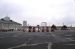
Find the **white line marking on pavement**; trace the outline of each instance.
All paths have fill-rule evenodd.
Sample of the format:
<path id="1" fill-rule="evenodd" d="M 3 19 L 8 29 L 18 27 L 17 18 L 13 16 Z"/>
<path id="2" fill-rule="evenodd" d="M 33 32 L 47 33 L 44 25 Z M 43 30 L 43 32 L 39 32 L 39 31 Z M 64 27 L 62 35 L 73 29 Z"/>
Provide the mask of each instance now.
<path id="1" fill-rule="evenodd" d="M 23 44 L 16 46 L 8 48 L 9 49 L 18 48 L 24 46 L 36 46 L 34 45 L 45 44 L 43 43 L 37 43 L 35 44 Z M 48 43 L 50 42 L 46 42 L 44 43 Z"/>
<path id="2" fill-rule="evenodd" d="M 24 46 L 30 46 L 39 45 L 37 44 L 23 44 L 13 47 L 7 48 L 9 49 L 18 48 Z"/>
<path id="3" fill-rule="evenodd" d="M 65 38 L 71 41 L 75 41 L 75 39 L 69 38 Z"/>

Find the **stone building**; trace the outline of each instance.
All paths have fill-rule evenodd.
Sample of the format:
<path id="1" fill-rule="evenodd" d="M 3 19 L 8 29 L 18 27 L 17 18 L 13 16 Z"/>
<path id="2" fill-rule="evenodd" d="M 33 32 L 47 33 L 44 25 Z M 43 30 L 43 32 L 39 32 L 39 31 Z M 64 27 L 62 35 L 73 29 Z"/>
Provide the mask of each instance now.
<path id="1" fill-rule="evenodd" d="M 9 17 L 5 17 L 5 18 L 0 19 L 0 30 L 10 30 L 11 29 L 16 30 L 21 29 L 22 24 L 15 22 L 12 20 L 11 21 Z"/>
<path id="2" fill-rule="evenodd" d="M 23 21 L 23 26 L 27 26 L 27 21 Z"/>

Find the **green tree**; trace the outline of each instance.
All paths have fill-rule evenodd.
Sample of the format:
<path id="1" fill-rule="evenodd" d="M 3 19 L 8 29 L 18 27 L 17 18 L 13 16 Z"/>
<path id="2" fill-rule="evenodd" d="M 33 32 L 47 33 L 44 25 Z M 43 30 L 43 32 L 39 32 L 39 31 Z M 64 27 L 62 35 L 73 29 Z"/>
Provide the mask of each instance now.
<path id="1" fill-rule="evenodd" d="M 51 31 L 53 31 L 57 29 L 57 27 L 53 24 L 51 27 Z"/>
<path id="2" fill-rule="evenodd" d="M 65 25 L 64 24 L 61 28 L 61 30 L 67 30 L 67 26 Z"/>
<path id="3" fill-rule="evenodd" d="M 51 30 L 53 28 L 55 31 L 57 28 L 54 24 L 51 26 Z"/>

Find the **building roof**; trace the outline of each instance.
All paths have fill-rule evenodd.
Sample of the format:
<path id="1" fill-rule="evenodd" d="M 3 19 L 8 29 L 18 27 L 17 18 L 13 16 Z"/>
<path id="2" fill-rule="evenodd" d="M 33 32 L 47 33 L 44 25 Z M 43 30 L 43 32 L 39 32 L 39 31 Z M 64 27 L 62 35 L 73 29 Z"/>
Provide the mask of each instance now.
<path id="1" fill-rule="evenodd" d="M 0 19 L 0 23 L 10 24 L 14 24 L 23 25 L 12 20 L 7 21 L 3 19 Z"/>

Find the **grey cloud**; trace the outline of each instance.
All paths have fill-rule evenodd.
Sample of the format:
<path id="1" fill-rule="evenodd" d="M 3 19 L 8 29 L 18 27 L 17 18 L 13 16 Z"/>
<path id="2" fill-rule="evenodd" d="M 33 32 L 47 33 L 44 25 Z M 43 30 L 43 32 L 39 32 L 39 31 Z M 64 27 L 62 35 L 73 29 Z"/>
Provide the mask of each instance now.
<path id="1" fill-rule="evenodd" d="M 75 3 L 69 3 L 67 4 L 68 8 L 66 9 L 68 9 L 65 13 L 65 17 L 63 18 L 63 22 L 67 24 L 75 24 Z"/>
<path id="2" fill-rule="evenodd" d="M 0 15 L 3 16 L 8 15 L 6 14 L 11 15 L 18 15 L 22 14 L 23 10 L 24 11 L 22 6 L 20 5 L 10 3 L 2 2 L 4 3 L 0 3 Z"/>
<path id="3" fill-rule="evenodd" d="M 26 18 L 26 16 L 29 16 L 25 14 L 29 14 L 29 12 L 27 12 L 31 10 L 32 13 L 32 10 L 24 6 L 24 5 L 23 6 L 22 5 L 16 4 L 15 3 L 6 2 L 5 0 L 0 0 L 0 18 L 3 16 L 3 17 L 6 16 L 8 14 L 10 17 L 12 17 L 13 20 L 15 17 L 16 19 L 20 19 L 20 20 L 16 20 L 17 22 L 19 21 L 19 22 L 24 20 L 24 18 Z M 56 6 L 54 5 L 54 6 L 52 5 L 53 6 L 53 10 L 56 11 L 56 14 L 54 16 L 56 17 L 56 16 L 60 16 L 59 20 L 58 20 L 55 18 L 52 22 L 55 22 L 55 23 L 63 23 L 63 22 L 67 24 L 75 24 L 75 19 L 74 19 L 75 18 L 75 2 L 68 2 L 68 3 L 64 3 L 57 5 Z M 38 24 L 39 22 L 37 23 L 34 20 L 35 20 L 35 17 L 33 15 L 32 18 L 27 17 L 28 22 L 29 20 L 32 21 L 32 23 L 35 23 Z M 23 18 L 21 17 L 18 18 L 17 16 L 23 16 L 21 14 L 24 14 L 25 17 Z M 61 20 L 61 16 L 63 16 Z M 39 21 L 42 21 L 41 19 Z M 52 20 L 47 19 L 50 20 L 48 22 Z M 20 18 L 22 18 L 21 20 Z M 58 21 L 56 22 L 56 20 Z M 23 6 L 24 6 L 24 7 Z M 31 8 L 31 7 L 30 8 Z M 13 17 L 12 16 L 13 16 Z M 15 16 L 16 16 L 16 17 Z M 33 18 L 34 17 L 34 18 Z M 36 18 L 37 19 L 37 18 Z M 39 19 L 39 18 L 38 18 Z M 23 19 L 23 20 L 22 19 Z M 33 22 L 34 21 L 34 22 Z"/>

